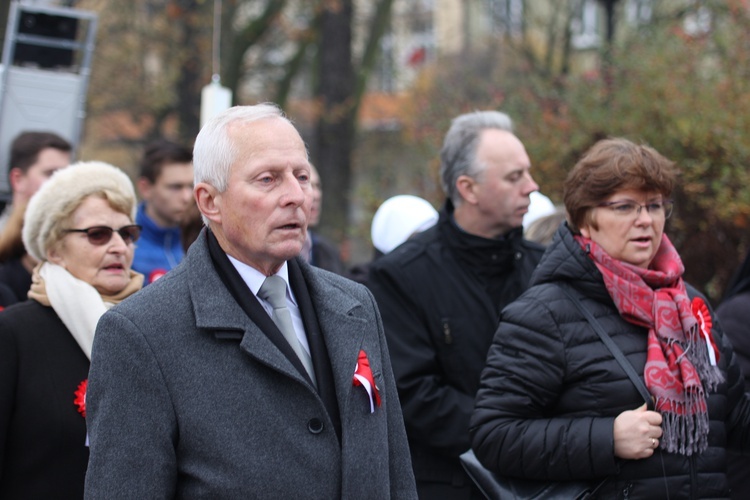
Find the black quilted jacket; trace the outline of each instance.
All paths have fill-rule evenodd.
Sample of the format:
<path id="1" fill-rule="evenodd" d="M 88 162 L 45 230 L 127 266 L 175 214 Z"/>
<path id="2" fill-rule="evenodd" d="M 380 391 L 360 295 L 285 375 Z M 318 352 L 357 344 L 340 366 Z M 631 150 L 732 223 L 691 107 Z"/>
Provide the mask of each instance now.
<path id="1" fill-rule="evenodd" d="M 728 498 L 729 492 L 725 472 L 727 447 L 750 450 L 750 402 L 744 394 L 740 371 L 731 348 L 716 325 L 713 333 L 721 348 L 720 365 L 726 379 L 708 399 L 710 428 L 708 449 L 699 455 L 689 457 L 660 451 L 645 460 L 624 460 L 614 457 L 613 424 L 617 414 L 643 405 L 643 399 L 609 351 L 560 287 L 560 282 L 567 282 L 586 298 L 582 302 L 595 316 L 633 365 L 637 373 L 642 374 L 646 358 L 646 329 L 630 324 L 621 318 L 604 285 L 600 272 L 574 239 L 569 229 L 563 224 L 532 277 L 532 286 L 515 302 L 506 307 L 488 355 L 471 422 L 472 445 L 479 459 L 489 468 L 506 475 L 543 480 L 589 480 L 593 482 L 609 478 L 600 490 L 600 498 L 670 499 L 697 498 Z"/>

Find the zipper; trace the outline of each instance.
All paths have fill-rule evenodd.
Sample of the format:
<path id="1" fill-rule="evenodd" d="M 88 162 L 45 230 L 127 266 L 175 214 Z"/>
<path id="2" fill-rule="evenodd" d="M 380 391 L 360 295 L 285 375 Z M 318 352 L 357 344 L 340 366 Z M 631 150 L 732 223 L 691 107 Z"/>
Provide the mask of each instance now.
<path id="1" fill-rule="evenodd" d="M 623 488 L 621 492 L 622 493 L 622 497 L 620 497 L 624 500 L 628 499 L 633 486 L 633 482 L 628 482 Z"/>

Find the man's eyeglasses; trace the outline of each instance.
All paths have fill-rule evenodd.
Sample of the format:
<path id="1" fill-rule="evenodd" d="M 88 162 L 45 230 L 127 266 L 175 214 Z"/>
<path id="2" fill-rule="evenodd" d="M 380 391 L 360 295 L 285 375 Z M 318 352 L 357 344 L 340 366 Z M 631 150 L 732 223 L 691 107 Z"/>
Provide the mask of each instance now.
<path id="1" fill-rule="evenodd" d="M 142 227 L 139 225 L 127 225 L 117 229 L 105 226 L 96 226 L 83 229 L 66 229 L 62 232 L 68 233 L 77 232 L 86 234 L 89 242 L 93 245 L 100 246 L 109 243 L 112 237 L 113 232 L 117 232 L 126 244 L 134 243 L 139 239 Z"/>
<path id="2" fill-rule="evenodd" d="M 673 209 L 673 204 L 672 200 L 656 201 L 642 205 L 631 200 L 621 200 L 623 201 L 602 202 L 596 206 L 608 208 L 619 216 L 635 219 L 640 216 L 641 210 L 645 207 L 648 213 L 655 218 L 662 218 L 666 219 L 671 216 Z"/>

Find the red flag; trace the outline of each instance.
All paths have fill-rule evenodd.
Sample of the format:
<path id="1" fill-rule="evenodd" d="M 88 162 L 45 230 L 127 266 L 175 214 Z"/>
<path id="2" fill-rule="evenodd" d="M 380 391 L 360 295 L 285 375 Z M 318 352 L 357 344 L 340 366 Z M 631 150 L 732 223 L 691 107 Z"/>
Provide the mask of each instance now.
<path id="1" fill-rule="evenodd" d="M 421 64 L 425 62 L 427 53 L 426 49 L 423 45 L 414 50 L 410 55 L 407 60 L 407 64 L 411 66 L 416 66 Z"/>

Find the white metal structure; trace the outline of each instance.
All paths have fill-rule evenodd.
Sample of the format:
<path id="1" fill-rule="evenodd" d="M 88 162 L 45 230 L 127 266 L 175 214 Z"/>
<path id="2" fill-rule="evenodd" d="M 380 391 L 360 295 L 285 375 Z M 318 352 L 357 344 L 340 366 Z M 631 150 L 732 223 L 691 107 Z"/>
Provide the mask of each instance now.
<path id="1" fill-rule="evenodd" d="M 8 178 L 9 145 L 20 132 L 29 130 L 54 132 L 71 142 L 75 150 L 79 145 L 85 114 L 85 104 L 96 30 L 97 18 L 96 14 L 75 9 L 45 6 L 31 3 L 13 1 L 10 7 L 0 70 L 0 199 L 9 197 L 10 189 Z"/>

